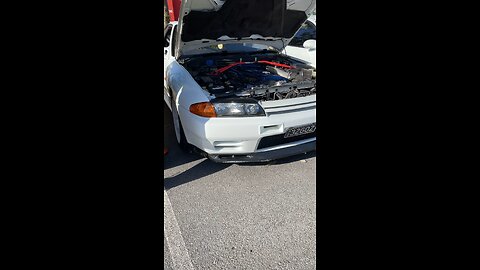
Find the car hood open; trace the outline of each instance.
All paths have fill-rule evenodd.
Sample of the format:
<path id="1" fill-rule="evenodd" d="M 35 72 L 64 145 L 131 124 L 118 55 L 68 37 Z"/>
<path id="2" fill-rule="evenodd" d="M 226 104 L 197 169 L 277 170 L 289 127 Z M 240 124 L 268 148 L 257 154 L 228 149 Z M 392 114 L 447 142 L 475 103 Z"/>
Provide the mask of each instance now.
<path id="1" fill-rule="evenodd" d="M 262 44 L 272 47 L 280 51 L 284 48 L 316 7 L 316 0 L 182 0 L 178 25 L 177 45 L 175 53 L 176 57 L 189 54 L 195 50 L 202 47 L 220 44 L 245 43 Z"/>

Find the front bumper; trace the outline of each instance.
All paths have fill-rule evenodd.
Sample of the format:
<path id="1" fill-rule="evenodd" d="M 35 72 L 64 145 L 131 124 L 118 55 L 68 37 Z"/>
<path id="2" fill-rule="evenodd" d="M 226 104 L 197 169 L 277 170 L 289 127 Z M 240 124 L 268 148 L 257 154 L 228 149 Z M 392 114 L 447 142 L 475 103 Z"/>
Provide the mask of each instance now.
<path id="1" fill-rule="evenodd" d="M 288 128 L 306 125 L 316 123 L 316 108 L 295 109 L 302 105 L 293 104 L 294 108 L 287 112 L 276 113 L 271 111 L 267 117 L 223 118 L 206 118 L 200 117 L 191 113 L 185 108 L 180 107 L 179 111 L 187 140 L 192 145 L 199 149 L 202 153 L 214 162 L 229 163 L 265 162 L 316 150 L 316 137 L 298 137 L 298 140 L 294 141 L 281 139 Z"/>
<path id="2" fill-rule="evenodd" d="M 316 150 L 316 141 L 317 140 L 289 147 L 273 150 L 262 152 L 257 152 L 249 154 L 239 155 L 207 155 L 208 158 L 214 162 L 219 163 L 239 163 L 262 162 L 266 162 L 309 152 Z"/>

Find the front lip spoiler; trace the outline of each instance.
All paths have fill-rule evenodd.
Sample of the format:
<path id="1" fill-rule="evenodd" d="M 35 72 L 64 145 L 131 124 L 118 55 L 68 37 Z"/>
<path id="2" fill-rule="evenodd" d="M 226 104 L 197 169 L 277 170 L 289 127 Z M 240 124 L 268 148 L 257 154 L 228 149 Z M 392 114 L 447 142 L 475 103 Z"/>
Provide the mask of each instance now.
<path id="1" fill-rule="evenodd" d="M 273 160 L 284 158 L 292 156 L 309 152 L 316 150 L 316 140 L 314 141 L 298 145 L 271 151 L 253 153 L 249 154 L 233 155 L 205 155 L 212 161 L 218 163 L 254 163 L 258 162 L 260 163 L 265 162 L 269 162 Z"/>

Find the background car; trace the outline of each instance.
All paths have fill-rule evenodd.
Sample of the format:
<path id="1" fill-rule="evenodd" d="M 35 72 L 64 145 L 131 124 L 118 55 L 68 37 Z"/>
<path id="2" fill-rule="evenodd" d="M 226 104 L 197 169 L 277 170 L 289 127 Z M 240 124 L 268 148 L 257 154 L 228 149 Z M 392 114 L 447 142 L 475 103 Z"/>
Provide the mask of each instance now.
<path id="1" fill-rule="evenodd" d="M 283 52 L 288 55 L 304 61 L 316 67 L 316 15 L 311 15 L 308 19 L 302 26 L 298 31 Z"/>

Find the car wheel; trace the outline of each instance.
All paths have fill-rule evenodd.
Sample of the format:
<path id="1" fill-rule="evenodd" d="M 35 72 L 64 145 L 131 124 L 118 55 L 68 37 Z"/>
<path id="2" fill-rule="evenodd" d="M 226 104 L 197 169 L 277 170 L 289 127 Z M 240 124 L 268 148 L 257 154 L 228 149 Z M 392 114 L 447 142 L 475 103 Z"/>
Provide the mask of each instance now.
<path id="1" fill-rule="evenodd" d="M 174 129 L 177 142 L 182 150 L 189 150 L 189 145 L 187 142 L 179 116 L 174 100 L 172 99 L 171 103 L 172 107 L 172 114 Z"/>

